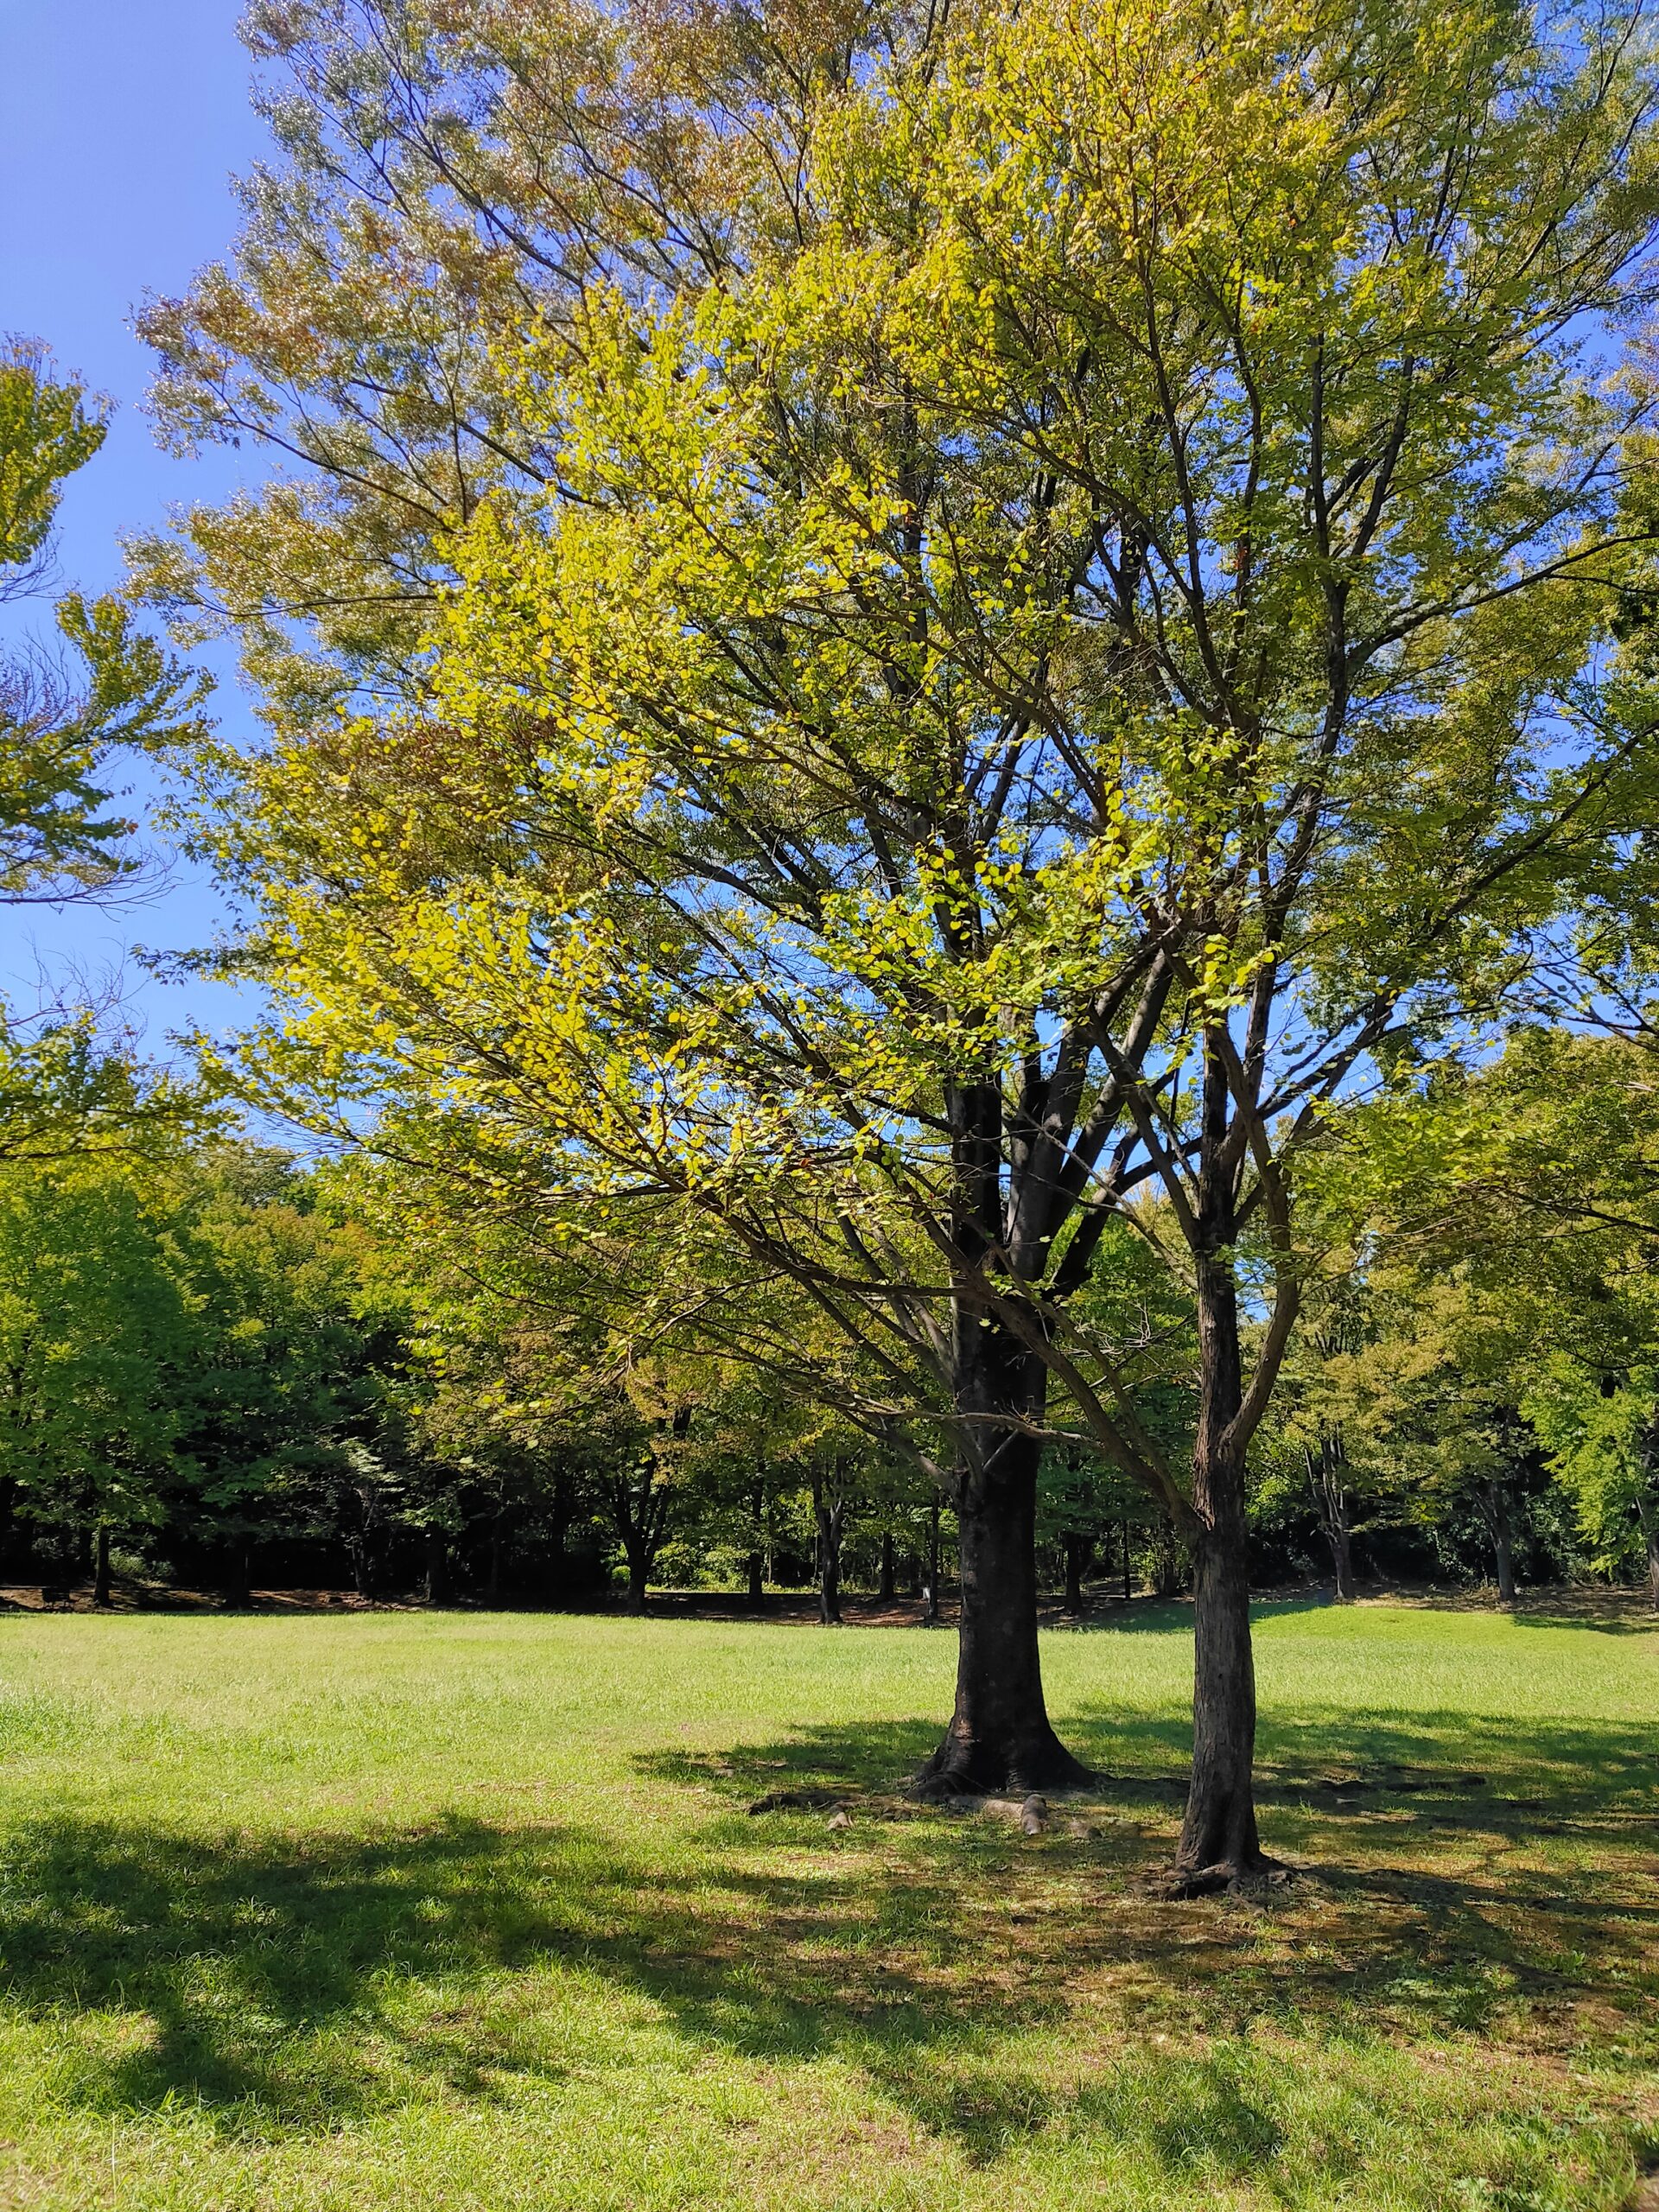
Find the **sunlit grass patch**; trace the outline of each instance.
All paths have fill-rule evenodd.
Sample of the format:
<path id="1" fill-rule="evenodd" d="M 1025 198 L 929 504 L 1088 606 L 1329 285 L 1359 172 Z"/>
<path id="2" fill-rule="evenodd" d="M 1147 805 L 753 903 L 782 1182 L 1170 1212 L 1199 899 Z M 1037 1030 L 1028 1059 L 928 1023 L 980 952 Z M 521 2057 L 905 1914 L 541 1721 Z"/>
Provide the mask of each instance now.
<path id="1" fill-rule="evenodd" d="M 1596 1627 L 1371 1608 L 1263 1610 L 1262 1822 L 1268 1847 L 1309 1871 L 1279 1900 L 1158 1904 L 1141 1885 L 1174 1834 L 1190 1643 L 1180 1609 L 1143 1613 L 1134 1629 L 1049 1638 L 1051 1700 L 1070 1740 L 1114 1778 L 1031 1840 L 996 1818 L 918 1810 L 893 1795 L 948 1709 L 951 1643 L 920 1633 L 495 1617 L 4 1621 L 0 1636 L 0 2205 L 65 2207 L 1355 2207 L 1613 2212 L 1659 2112 L 1659 1638 Z M 751 1802 L 788 1785 L 837 1792 L 853 1825 L 831 1832 L 822 1810 L 749 1814 Z"/>

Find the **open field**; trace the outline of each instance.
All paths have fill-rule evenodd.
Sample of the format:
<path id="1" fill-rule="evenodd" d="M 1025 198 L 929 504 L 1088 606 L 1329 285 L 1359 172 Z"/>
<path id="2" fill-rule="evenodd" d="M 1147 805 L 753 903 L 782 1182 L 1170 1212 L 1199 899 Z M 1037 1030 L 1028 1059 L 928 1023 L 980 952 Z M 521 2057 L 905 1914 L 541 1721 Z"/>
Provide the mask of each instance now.
<path id="1" fill-rule="evenodd" d="M 1125 1627 L 1047 1637 L 1051 1702 L 1070 1740 L 1116 1779 L 1033 1840 L 991 1815 L 913 1811 L 886 1795 L 948 1712 L 955 1638 L 918 1632 L 496 1616 L 0 1618 L 0 2206 L 68 2208 L 1099 2208 L 1284 2207 L 1543 2212 L 1624 2205 L 1659 2129 L 1659 1636 L 1637 1624 L 1389 1608 L 1263 1607 L 1259 1622 L 1266 1844 L 1315 1872 L 1274 1902 L 1154 1903 L 1135 1885 L 1173 1840 L 1192 1647 L 1179 1613 L 1145 1607 Z M 747 1815 L 758 1795 L 816 1784 L 847 1792 L 853 1825 L 831 1832 L 823 1810 Z"/>

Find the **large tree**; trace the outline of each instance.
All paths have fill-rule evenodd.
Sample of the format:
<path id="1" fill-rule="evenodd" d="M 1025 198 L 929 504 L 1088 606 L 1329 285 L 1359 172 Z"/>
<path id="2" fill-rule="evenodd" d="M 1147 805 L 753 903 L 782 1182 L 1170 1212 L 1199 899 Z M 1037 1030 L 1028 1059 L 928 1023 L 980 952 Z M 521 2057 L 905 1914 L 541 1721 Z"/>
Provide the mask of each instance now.
<path id="1" fill-rule="evenodd" d="M 1037 1459 L 1046 1438 L 1087 1438 L 1147 1489 L 1189 1541 L 1196 1562 L 1195 1766 L 1179 1860 L 1195 1882 L 1257 1866 L 1243 1478 L 1298 1306 L 1290 1161 L 1324 1107 L 1404 1034 L 1454 1023 L 1489 989 L 1492 951 L 1551 898 L 1562 842 L 1599 830 L 1610 767 L 1635 741 L 1616 716 L 1574 712 L 1588 645 L 1618 569 L 1611 519 L 1626 402 L 1599 391 L 1580 346 L 1619 313 L 1653 200 L 1646 185 L 1651 91 L 1633 18 L 1568 7 L 1154 6 L 1116 1 L 839 22 L 788 35 L 719 15 L 560 19 L 562 47 L 428 35 L 399 10 L 398 68 L 327 10 L 281 10 L 342 148 L 331 190 L 359 159 L 364 199 L 323 229 L 395 290 L 392 240 L 459 209 L 435 260 L 451 312 L 463 238 L 485 262 L 498 323 L 478 405 L 410 420 L 468 457 L 412 524 L 387 404 L 366 404 L 371 346 L 344 364 L 282 359 L 257 262 L 240 290 L 215 276 L 162 334 L 182 417 L 283 433 L 328 474 L 359 626 L 314 632 L 336 696 L 383 675 L 403 709 L 320 712 L 289 664 L 266 758 L 222 764 L 220 849 L 258 909 L 251 955 L 296 1011 L 293 1027 L 250 1047 L 257 1080 L 312 1116 L 398 1100 L 381 1139 L 578 1239 L 609 1210 L 666 1208 L 718 1228 L 734 1283 L 786 1280 L 818 1317 L 798 1365 L 884 1432 L 897 1423 L 951 1489 L 961 1522 L 963 1658 L 933 1789 L 1045 1785 L 1079 1774 L 1042 1704 L 1032 1554 Z M 1077 1304 L 1105 1224 L 1154 1182 L 1166 1209 L 1132 1214 L 1189 1287 L 1197 1315 L 1197 1439 L 1190 1468 L 1174 1464 L 1137 1414 L 1122 1344 L 1090 1328 Z M 279 582 L 250 512 L 193 526 L 198 565 L 157 555 L 151 571 L 177 602 L 207 607 L 215 574 L 264 622 Z M 374 522 L 404 503 L 399 645 L 366 645 Z M 455 356 L 417 328 L 378 340 L 407 394 Z M 608 163 L 624 95 L 651 108 L 626 162 Z M 359 158 L 371 112 L 391 149 L 368 178 Z M 449 578 L 423 631 L 409 600 Z M 534 137 L 535 206 L 513 213 Z"/>

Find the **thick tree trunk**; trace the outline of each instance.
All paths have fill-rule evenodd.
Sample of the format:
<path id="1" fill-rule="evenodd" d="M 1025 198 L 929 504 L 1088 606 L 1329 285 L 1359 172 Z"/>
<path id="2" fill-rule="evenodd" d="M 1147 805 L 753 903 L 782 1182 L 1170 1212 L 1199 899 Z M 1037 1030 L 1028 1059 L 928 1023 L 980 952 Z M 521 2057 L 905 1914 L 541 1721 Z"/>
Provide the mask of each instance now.
<path id="1" fill-rule="evenodd" d="M 1064 1610 L 1072 1617 L 1080 1616 L 1084 1610 L 1083 1578 L 1093 1546 L 1089 1537 L 1068 1532 L 1063 1539 L 1065 1583 Z"/>
<path id="2" fill-rule="evenodd" d="M 111 1587 L 109 1529 L 107 1524 L 100 1523 L 97 1529 L 93 1592 L 93 1604 L 100 1607 L 109 1606 L 111 1597 Z"/>
<path id="3" fill-rule="evenodd" d="M 1206 1529 L 1196 1542 L 1194 1590 L 1195 1652 L 1193 1763 L 1188 1798 L 1177 1854 L 1177 1870 L 1188 1876 L 1246 1877 L 1267 1865 L 1260 1847 L 1254 1803 L 1252 1775 L 1255 1724 L 1255 1700 L 1249 1618 L 1247 1554 L 1239 1532 Z"/>
<path id="4" fill-rule="evenodd" d="M 1039 1657 L 1035 1548 L 1036 1477 L 1039 1446 L 1032 1438 L 1011 1433 L 998 1440 L 985 1465 L 958 1474 L 961 1615 L 956 1710 L 944 1741 L 917 1778 L 917 1794 L 931 1796 L 1044 1791 L 1085 1785 L 1092 1777 L 1056 1736 L 1046 1714 Z"/>
<path id="5" fill-rule="evenodd" d="M 889 1531 L 881 1536 L 878 1591 L 878 1599 L 884 1603 L 890 1603 L 895 1599 L 897 1584 L 897 1566 L 894 1539 Z"/>
<path id="6" fill-rule="evenodd" d="M 1255 1700 L 1250 1626 L 1243 1447 L 1232 1431 L 1243 1402 L 1242 1357 L 1231 1249 L 1235 1231 L 1229 1179 L 1220 1166 L 1201 1172 L 1197 1275 L 1200 1403 L 1193 1462 L 1195 1656 L 1192 1770 L 1176 1860 L 1176 1872 L 1197 1888 L 1254 1876 L 1268 1866 L 1259 1844 L 1253 1791 Z M 1214 1060 L 1206 1066 L 1206 1090 L 1222 1084 Z"/>
<path id="7" fill-rule="evenodd" d="M 630 1616 L 639 1617 L 645 1614 L 650 1560 L 636 1546 L 627 1549 L 627 1571 L 628 1574 L 626 1611 Z"/>

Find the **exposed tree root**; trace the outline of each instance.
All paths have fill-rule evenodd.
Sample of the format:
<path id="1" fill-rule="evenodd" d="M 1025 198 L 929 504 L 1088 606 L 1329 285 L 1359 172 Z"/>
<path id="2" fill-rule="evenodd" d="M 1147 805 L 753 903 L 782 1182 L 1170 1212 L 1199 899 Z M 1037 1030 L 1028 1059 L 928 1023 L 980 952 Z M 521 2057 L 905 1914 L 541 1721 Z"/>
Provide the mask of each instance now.
<path id="1" fill-rule="evenodd" d="M 910 1783 L 906 1794 L 920 1802 L 937 1802 L 964 1798 L 1048 1796 L 1094 1787 L 1096 1778 L 1052 1733 L 1014 1748 L 992 1746 L 964 1738 L 952 1732 Z"/>
<path id="2" fill-rule="evenodd" d="M 1176 1867 L 1147 1878 L 1146 1893 L 1164 1901 L 1179 1901 L 1225 1893 L 1236 1896 L 1260 1896 L 1284 1889 L 1294 1879 L 1296 1870 L 1264 1855 L 1243 1863 L 1226 1859 L 1198 1868 Z"/>

